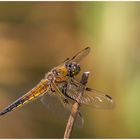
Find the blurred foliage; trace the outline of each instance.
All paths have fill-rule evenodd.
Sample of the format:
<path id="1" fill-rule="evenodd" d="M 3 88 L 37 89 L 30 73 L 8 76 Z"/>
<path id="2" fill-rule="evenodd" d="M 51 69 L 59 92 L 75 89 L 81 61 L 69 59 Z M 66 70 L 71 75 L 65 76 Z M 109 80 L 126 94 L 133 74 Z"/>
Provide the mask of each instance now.
<path id="1" fill-rule="evenodd" d="M 90 55 L 81 63 L 83 72 L 89 70 L 91 73 L 89 80 L 89 86 L 90 86 L 105 92 L 109 92 L 115 101 L 116 107 L 112 110 L 99 110 L 86 107 L 81 107 L 82 112 L 85 119 L 85 124 L 83 129 L 74 129 L 72 137 L 75 138 L 140 138 L 140 119 L 139 103 L 140 94 L 140 41 L 139 37 L 140 33 L 140 18 L 139 14 L 140 10 L 140 6 L 139 2 L 0 2 L 0 108 L 2 109 L 9 104 L 25 93 L 38 83 L 50 69 L 60 64 L 68 57 L 87 46 L 91 46 L 92 49 Z M 0 122 L 0 138 L 62 138 L 63 136 L 66 124 L 50 114 L 50 112 L 37 100 L 32 103 L 32 104 L 1 117 Z"/>

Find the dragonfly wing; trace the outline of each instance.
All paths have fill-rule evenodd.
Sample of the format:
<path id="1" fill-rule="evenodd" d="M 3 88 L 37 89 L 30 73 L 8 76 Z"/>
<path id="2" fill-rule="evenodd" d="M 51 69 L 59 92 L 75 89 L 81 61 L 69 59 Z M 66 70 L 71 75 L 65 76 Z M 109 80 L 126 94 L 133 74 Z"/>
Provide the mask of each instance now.
<path id="1" fill-rule="evenodd" d="M 72 105 L 70 102 L 64 106 L 60 101 L 59 96 L 51 95 L 51 93 L 48 93 L 48 92 L 41 97 L 41 102 L 45 105 L 48 110 L 52 112 L 55 116 L 59 116 L 58 117 L 63 119 L 63 120 L 67 121 L 70 114 L 71 109 Z M 80 112 L 79 112 L 76 119 L 75 124 L 76 127 L 82 128 L 83 124 L 83 119 Z"/>
<path id="2" fill-rule="evenodd" d="M 87 92 L 85 92 L 82 100 L 81 99 L 81 103 L 88 105 L 91 105 L 97 108 L 106 109 L 110 109 L 114 107 L 114 102 L 112 98 L 112 97 L 107 94 L 100 91 L 94 90 L 96 89 L 90 89 L 89 91 L 89 87 L 87 91 L 86 89 Z"/>
<path id="3" fill-rule="evenodd" d="M 79 62 L 85 57 L 89 54 L 90 50 L 90 47 L 86 47 L 86 48 L 79 52 L 71 58 L 66 60 L 65 59 L 66 63 L 69 62 L 67 63 L 72 62 Z"/>
<path id="4" fill-rule="evenodd" d="M 80 100 L 80 103 L 83 104 L 87 105 L 91 105 L 96 108 L 100 108 L 104 109 L 106 108 L 110 109 L 108 108 L 113 108 L 114 106 L 114 102 L 112 98 L 107 94 L 100 91 L 98 91 L 94 89 L 86 88 L 84 93 Z M 67 92 L 67 95 L 76 100 L 76 99 L 78 96 L 79 95 L 78 90 L 79 84 L 82 84 L 77 82 L 75 83 L 71 84 L 73 83 L 68 84 L 67 90 L 66 94 Z"/>

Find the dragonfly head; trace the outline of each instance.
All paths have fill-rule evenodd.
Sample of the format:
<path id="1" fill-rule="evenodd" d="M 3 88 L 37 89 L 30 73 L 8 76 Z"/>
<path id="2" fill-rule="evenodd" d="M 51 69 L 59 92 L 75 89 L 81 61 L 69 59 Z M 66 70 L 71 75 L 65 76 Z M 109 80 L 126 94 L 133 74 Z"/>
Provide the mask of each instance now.
<path id="1" fill-rule="evenodd" d="M 68 70 L 68 76 L 72 77 L 76 75 L 80 72 L 80 65 L 75 62 L 71 62 L 71 63 L 66 64 L 66 66 Z"/>

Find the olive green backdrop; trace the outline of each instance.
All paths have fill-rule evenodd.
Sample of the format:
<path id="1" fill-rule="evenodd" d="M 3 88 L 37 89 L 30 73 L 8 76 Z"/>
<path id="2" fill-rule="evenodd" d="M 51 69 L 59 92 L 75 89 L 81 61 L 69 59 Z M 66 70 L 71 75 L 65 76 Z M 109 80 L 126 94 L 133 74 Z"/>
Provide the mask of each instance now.
<path id="1" fill-rule="evenodd" d="M 81 62 L 82 71 L 89 71 L 91 72 L 88 85 L 96 89 L 109 93 L 115 101 L 116 107 L 111 110 L 99 110 L 82 106 L 81 108 L 85 121 L 83 129 L 74 129 L 72 136 L 72 138 L 139 138 L 140 136 L 140 83 L 140 37 L 140 2 L 0 2 L 0 109 L 2 109 L 16 99 L 25 93 L 38 83 L 51 68 L 58 65 L 68 57 L 87 46 L 91 46 L 91 53 Z M 43 106 L 39 100 L 36 101 L 10 113 L 0 118 L 0 138 L 63 138 L 65 127 L 65 123 L 53 115 Z"/>

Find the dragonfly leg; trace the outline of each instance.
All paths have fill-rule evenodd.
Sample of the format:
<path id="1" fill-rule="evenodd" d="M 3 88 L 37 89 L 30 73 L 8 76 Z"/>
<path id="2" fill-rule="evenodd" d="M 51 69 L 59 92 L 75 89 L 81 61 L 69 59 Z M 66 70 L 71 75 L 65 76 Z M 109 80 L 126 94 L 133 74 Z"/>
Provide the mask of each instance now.
<path id="1" fill-rule="evenodd" d="M 54 82 L 52 82 L 52 86 L 55 90 L 55 92 L 56 90 L 60 98 L 62 103 L 63 103 L 64 107 L 66 104 L 70 104 L 69 103 L 66 97 L 65 96 L 60 90 Z"/>

